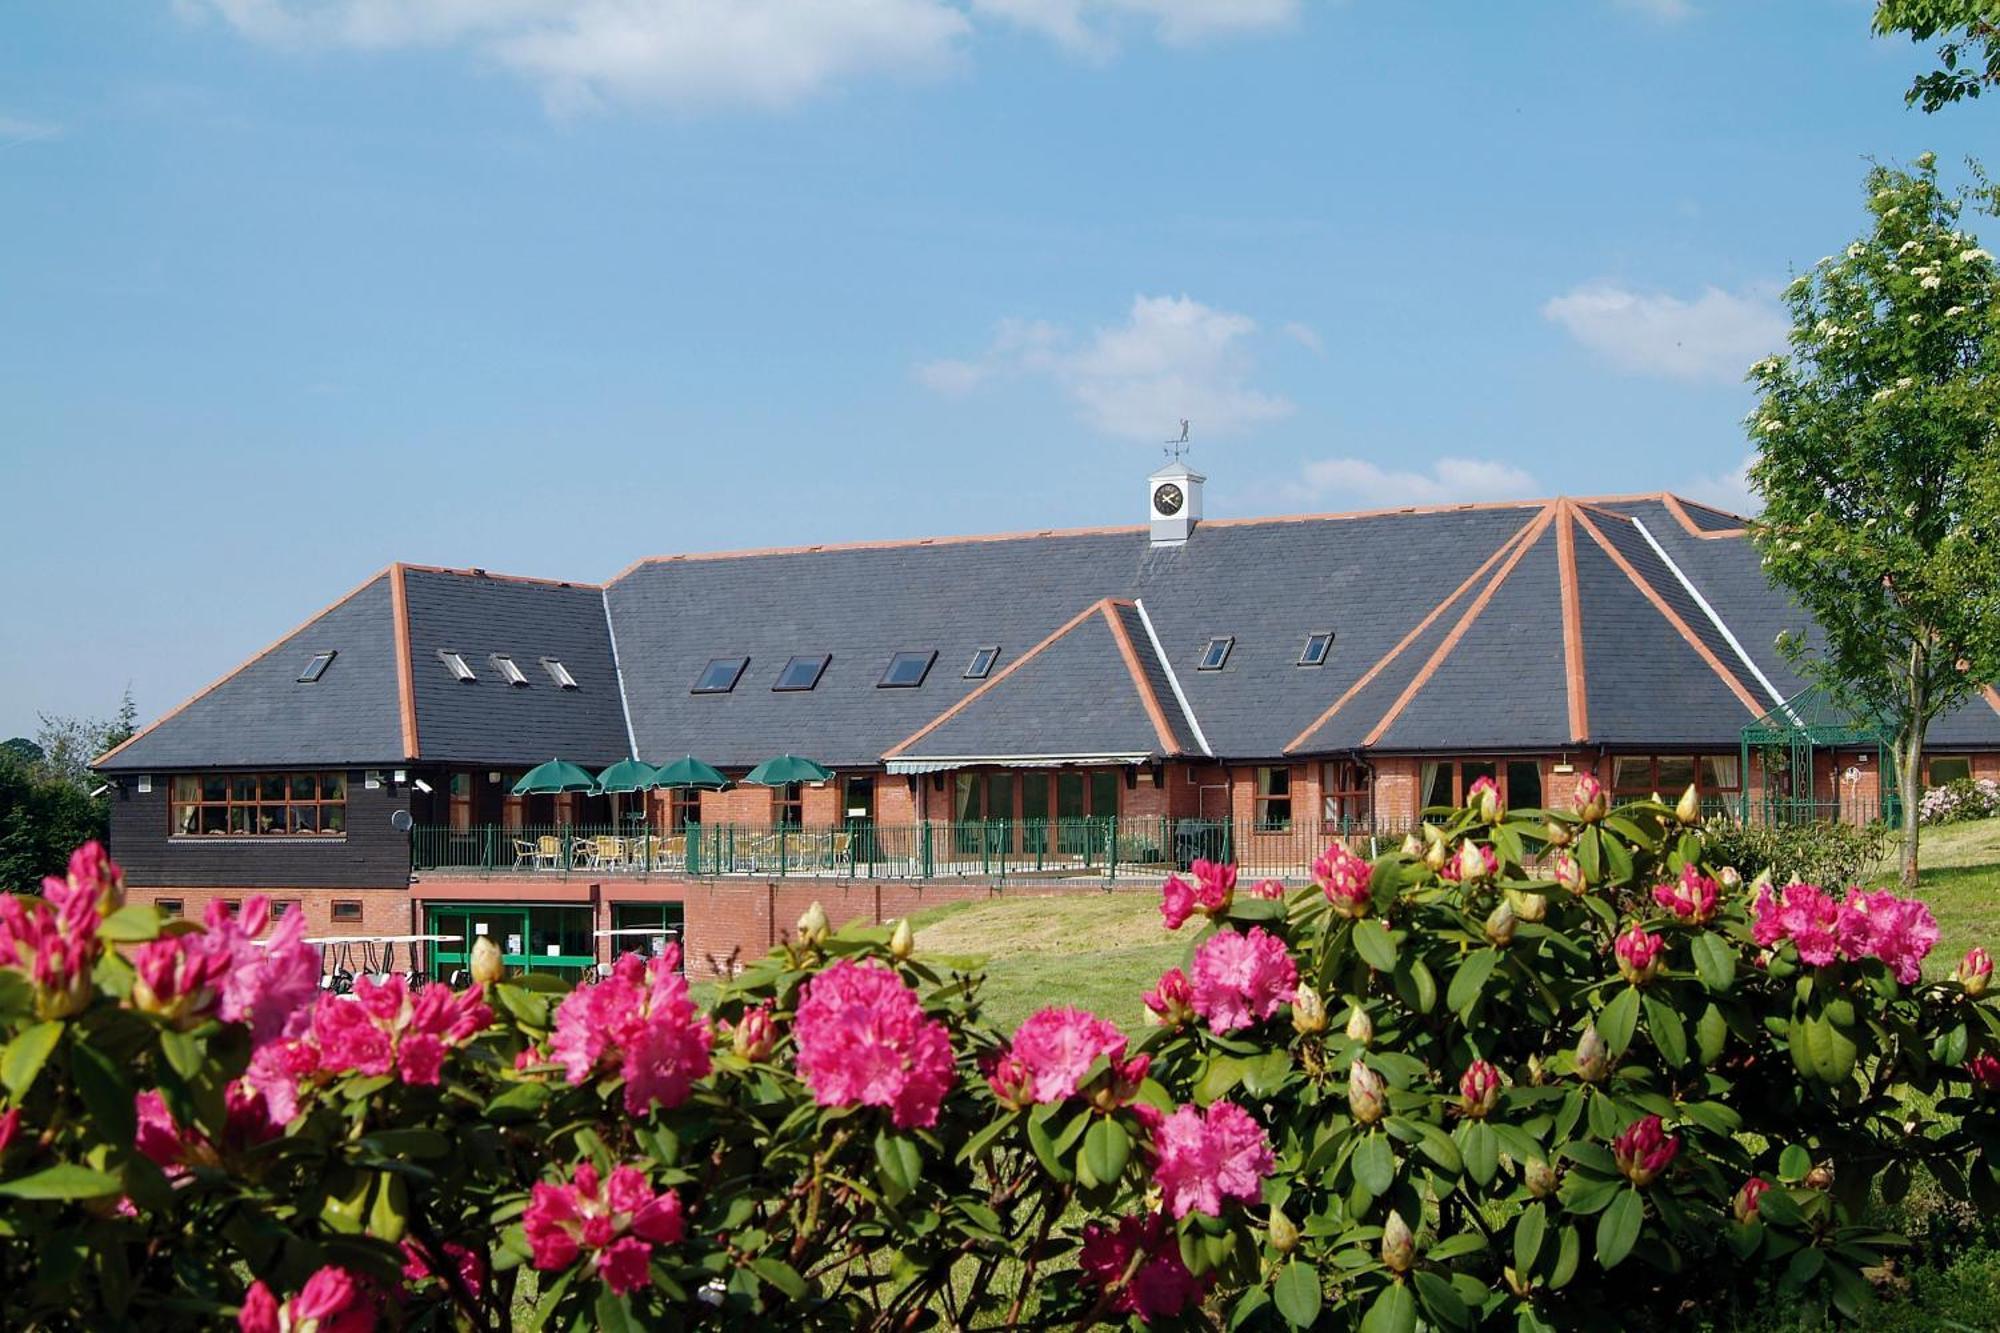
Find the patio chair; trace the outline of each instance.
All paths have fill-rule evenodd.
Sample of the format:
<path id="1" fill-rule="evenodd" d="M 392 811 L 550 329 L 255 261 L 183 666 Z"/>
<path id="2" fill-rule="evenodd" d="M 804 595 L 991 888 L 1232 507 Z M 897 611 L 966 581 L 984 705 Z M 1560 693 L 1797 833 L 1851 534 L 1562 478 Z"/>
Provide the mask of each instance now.
<path id="1" fill-rule="evenodd" d="M 627 853 L 626 840 L 617 836 L 600 835 L 591 840 L 592 846 L 590 865 L 596 869 L 617 869 L 625 867 Z"/>
<path id="2" fill-rule="evenodd" d="M 544 868 L 556 868 L 561 862 L 561 841 L 556 835 L 542 835 L 536 841 L 538 865 Z"/>
<path id="3" fill-rule="evenodd" d="M 654 837 L 653 842 L 654 865 L 656 869 L 682 870 L 686 868 L 687 838 L 684 834 L 667 837 Z"/>
<path id="4" fill-rule="evenodd" d="M 518 869 L 526 866 L 532 869 L 539 863 L 540 853 L 536 841 L 514 837 L 512 843 L 515 854 L 514 868 Z"/>

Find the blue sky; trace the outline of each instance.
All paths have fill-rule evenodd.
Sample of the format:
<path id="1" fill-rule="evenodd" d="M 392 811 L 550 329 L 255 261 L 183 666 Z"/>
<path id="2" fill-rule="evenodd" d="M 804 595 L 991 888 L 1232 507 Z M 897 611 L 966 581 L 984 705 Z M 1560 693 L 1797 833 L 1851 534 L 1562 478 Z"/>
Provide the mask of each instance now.
<path id="1" fill-rule="evenodd" d="M 1432 6 L 1274 0 L 85 0 L 13 9 L 0 55 L 0 523 L 0 736 L 33 730 L 36 711 L 108 713 L 127 681 L 150 719 L 393 559 L 601 580 L 645 553 L 1136 521 L 1158 442 L 1189 416 L 1212 516 L 1663 488 L 1728 502 L 1744 455 L 1742 368 L 1782 339 L 1777 287 L 1860 229 L 1864 158 L 1961 157 L 1992 136 L 1992 109 L 1975 104 L 1928 118 L 1901 103 L 1921 50 L 1870 38 L 1865 0 L 1643 0 Z"/>

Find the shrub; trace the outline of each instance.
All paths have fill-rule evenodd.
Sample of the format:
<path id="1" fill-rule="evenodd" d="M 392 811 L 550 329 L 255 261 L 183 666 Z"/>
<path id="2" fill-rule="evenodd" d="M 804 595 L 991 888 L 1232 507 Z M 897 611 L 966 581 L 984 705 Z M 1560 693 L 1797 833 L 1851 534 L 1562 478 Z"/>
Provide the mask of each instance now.
<path id="1" fill-rule="evenodd" d="M 1938 825 L 2000 816 L 2000 783 L 1990 778 L 1959 778 L 1941 786 L 1928 789 L 1920 801 L 1919 818 L 1924 825 Z"/>
<path id="2" fill-rule="evenodd" d="M 1162 892 L 1163 917 L 1191 935 L 1188 957 L 1143 997 L 1158 1023 L 1133 1041 L 1100 1016 L 1053 1005 L 1005 1037 L 979 1023 L 976 979 L 927 967 L 907 929 L 833 931 L 816 907 L 789 943 L 720 985 L 710 1013 L 694 1007 L 675 958 L 622 958 L 611 977 L 573 990 L 542 976 L 503 979 L 490 944 L 475 949 L 472 989 L 361 984 L 350 997 L 318 992 L 295 914 L 258 943 L 263 904 L 196 926 L 123 902 L 116 867 L 91 847 L 39 898 L 0 898 L 1 1276 L 8 1325 L 491 1328 L 1071 1326 L 1140 1322 L 1159 1327 L 1668 1327 L 1772 1284 L 1790 1306 L 1859 1312 L 1872 1298 L 1864 1273 L 1903 1242 L 1862 1213 L 1927 1171 L 1950 1196 L 1993 1205 L 2000 1034 L 1983 950 L 1945 981 L 1918 975 L 1936 928 L 1919 902 L 1711 873 L 1699 833 L 1656 803 L 1612 811 L 1588 788 L 1573 811 L 1510 813 L 1483 799 L 1371 863 L 1332 847 L 1305 888 L 1237 890 L 1233 869 L 1204 862 Z M 1547 874 L 1523 867 L 1529 841 L 1549 847 Z"/>
<path id="3" fill-rule="evenodd" d="M 1704 829 L 1704 858 L 1712 865 L 1735 867 L 1746 879 L 1765 873 L 1779 884 L 1795 879 L 1824 884 L 1850 883 L 1870 878 L 1886 857 L 1895 834 L 1885 823 L 1858 825 L 1834 821 L 1812 820 L 1794 824 L 1747 825 L 1717 822 Z"/>

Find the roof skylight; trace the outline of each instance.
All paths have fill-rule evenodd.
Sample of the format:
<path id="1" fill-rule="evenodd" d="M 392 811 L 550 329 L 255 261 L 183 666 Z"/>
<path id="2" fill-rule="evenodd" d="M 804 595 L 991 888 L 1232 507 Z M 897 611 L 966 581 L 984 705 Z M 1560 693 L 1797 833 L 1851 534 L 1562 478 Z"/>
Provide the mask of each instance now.
<path id="1" fill-rule="evenodd" d="M 1317 631 L 1308 635 L 1297 663 L 1300 667 L 1316 667 L 1324 665 L 1334 641 L 1334 631 Z"/>
<path id="2" fill-rule="evenodd" d="M 1222 669 L 1227 661 L 1233 646 L 1233 636 L 1215 636 L 1208 640 L 1197 668 L 1201 671 L 1214 671 Z"/>
<path id="3" fill-rule="evenodd" d="M 749 661 L 748 657 L 715 658 L 709 662 L 691 689 L 691 693 L 729 693 L 734 689 Z"/>
<path id="4" fill-rule="evenodd" d="M 777 681 L 772 687 L 774 691 L 810 691 L 815 687 L 828 663 L 829 655 L 797 655 L 789 659 L 780 673 Z"/>
<path id="5" fill-rule="evenodd" d="M 565 690 L 576 690 L 580 688 L 576 680 L 562 661 L 551 657 L 544 657 L 539 660 L 543 668 L 558 687 Z"/>
<path id="6" fill-rule="evenodd" d="M 878 682 L 878 688 L 915 688 L 922 685 L 937 655 L 935 650 L 925 651 L 903 651 L 893 655 L 882 677 Z"/>
<path id="7" fill-rule="evenodd" d="M 997 659 L 1000 649 L 996 646 L 984 646 L 977 649 L 963 674 L 965 679 L 984 679 L 989 676 Z"/>
<path id="8" fill-rule="evenodd" d="M 490 655 L 489 660 L 493 667 L 509 685 L 525 687 L 529 682 L 525 674 L 509 655 L 496 653 Z"/>
<path id="9" fill-rule="evenodd" d="M 298 683 L 315 683 L 320 680 L 336 655 L 336 651 L 331 650 L 316 653 L 301 670 L 297 678 Z"/>
<path id="10" fill-rule="evenodd" d="M 476 681 L 476 675 L 460 653 L 449 649 L 439 648 L 436 655 L 457 681 L 469 683 Z"/>

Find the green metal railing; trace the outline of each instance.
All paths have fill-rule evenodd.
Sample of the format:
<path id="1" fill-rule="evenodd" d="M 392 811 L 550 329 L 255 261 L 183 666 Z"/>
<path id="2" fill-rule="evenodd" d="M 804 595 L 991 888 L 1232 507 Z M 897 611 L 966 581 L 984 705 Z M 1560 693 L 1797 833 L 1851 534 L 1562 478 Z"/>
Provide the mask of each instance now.
<path id="1" fill-rule="evenodd" d="M 669 877 L 816 876 L 855 879 L 973 879 L 999 883 L 1084 877 L 1109 881 L 1158 878 L 1202 858 L 1234 862 L 1240 877 L 1304 882 L 1314 861 L 1332 841 L 1344 841 L 1366 854 L 1401 838 L 1409 824 L 1267 827 L 1243 822 L 1127 816 L 1043 821 L 931 822 L 897 825 L 867 823 L 781 828 L 729 824 L 689 825 L 679 834 L 636 832 L 601 826 L 477 827 L 459 830 L 420 825 L 411 832 L 411 866 L 416 873 L 453 872 L 482 876 L 660 875 Z"/>

